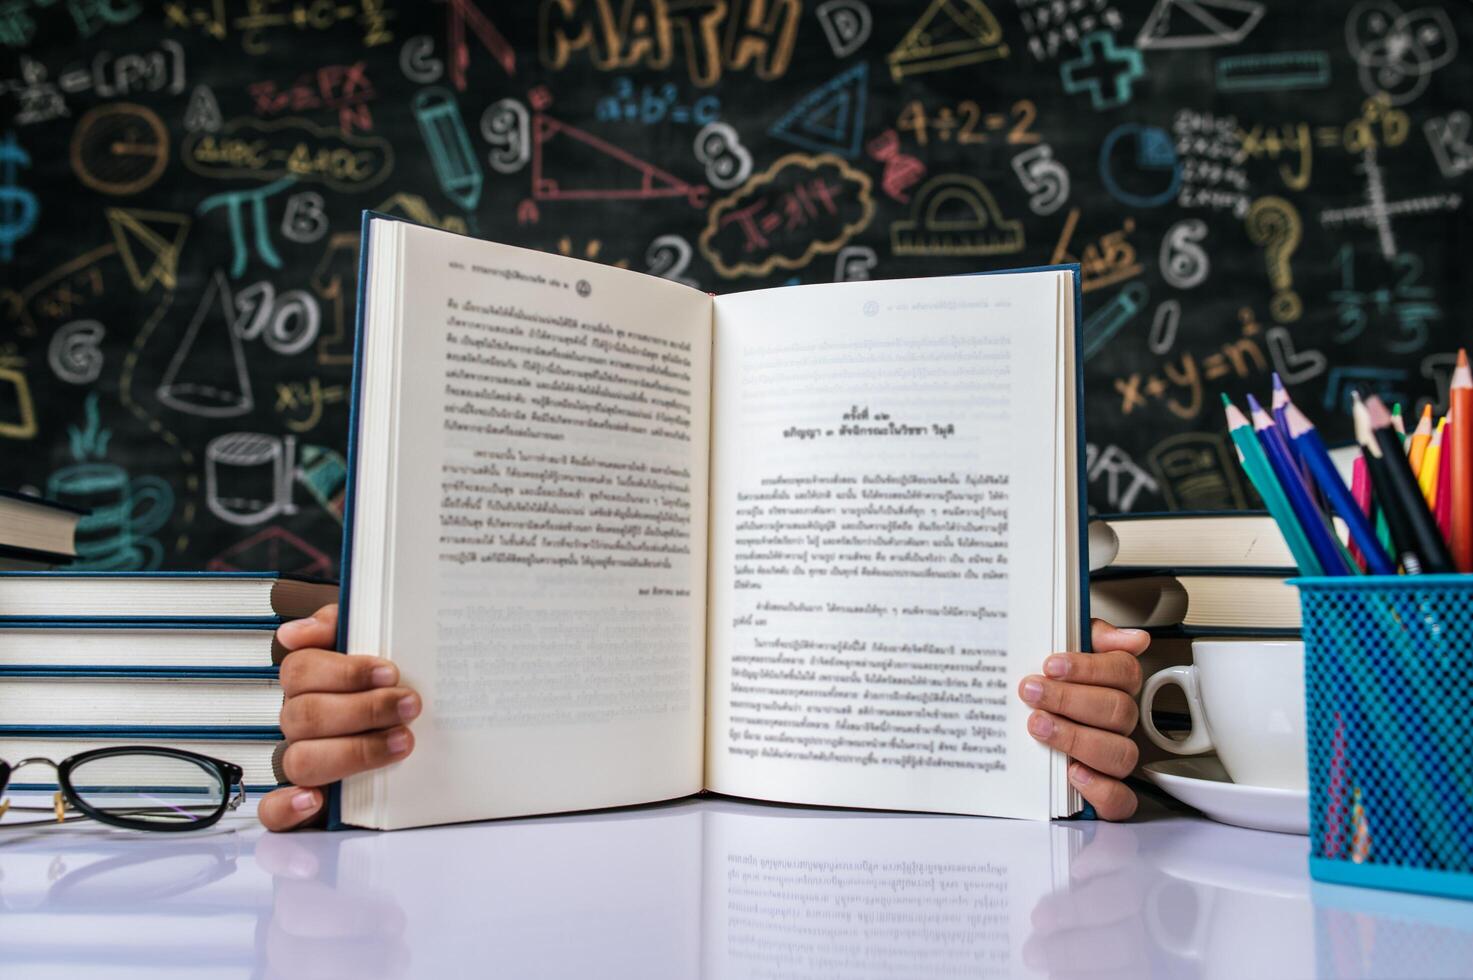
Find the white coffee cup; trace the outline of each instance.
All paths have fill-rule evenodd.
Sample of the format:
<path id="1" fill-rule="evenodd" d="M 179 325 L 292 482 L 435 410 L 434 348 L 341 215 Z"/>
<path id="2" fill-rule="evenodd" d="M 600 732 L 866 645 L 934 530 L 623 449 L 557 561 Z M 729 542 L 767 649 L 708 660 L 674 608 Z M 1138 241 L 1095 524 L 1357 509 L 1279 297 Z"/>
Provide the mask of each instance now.
<path id="1" fill-rule="evenodd" d="M 1303 641 L 1201 640 L 1192 643 L 1193 665 L 1166 668 L 1148 678 L 1141 695 L 1141 726 L 1152 742 L 1164 750 L 1178 755 L 1192 755 L 1214 750 L 1235 783 L 1253 786 L 1302 790 L 1308 788 Z M 1170 683 L 1183 688 L 1193 729 L 1185 739 L 1177 740 L 1160 733 L 1150 715 L 1157 692 Z"/>

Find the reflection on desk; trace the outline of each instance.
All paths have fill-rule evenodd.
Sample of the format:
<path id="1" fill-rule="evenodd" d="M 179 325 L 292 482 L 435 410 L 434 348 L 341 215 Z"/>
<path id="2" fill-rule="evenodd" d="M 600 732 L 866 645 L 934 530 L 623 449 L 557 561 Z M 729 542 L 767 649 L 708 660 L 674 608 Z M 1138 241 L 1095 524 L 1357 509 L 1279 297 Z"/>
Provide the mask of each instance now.
<path id="1" fill-rule="evenodd" d="M 736 978 L 1063 977 L 1450 977 L 1466 975 L 1473 960 L 1473 906 L 1458 902 L 1310 884 L 1305 871 L 1305 838 L 1251 832 L 1164 813 L 1128 826 L 836 812 L 703 800 L 636 810 L 401 832 L 267 835 L 246 814 L 199 835 L 138 835 L 85 825 L 0 834 L 0 939 L 7 975 L 31 977 L 520 977 Z"/>

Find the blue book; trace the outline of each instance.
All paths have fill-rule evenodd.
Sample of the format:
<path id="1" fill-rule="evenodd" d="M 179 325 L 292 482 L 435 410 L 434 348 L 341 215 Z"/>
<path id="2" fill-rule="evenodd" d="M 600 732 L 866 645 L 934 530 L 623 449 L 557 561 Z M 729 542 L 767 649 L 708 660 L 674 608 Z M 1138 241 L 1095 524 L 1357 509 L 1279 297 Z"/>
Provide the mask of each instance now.
<path id="1" fill-rule="evenodd" d="M 1052 818 L 1082 810 L 1061 759 L 1029 742 L 1009 679 L 1037 669 L 1050 650 L 1085 648 L 1088 626 L 1082 361 L 1123 322 L 1111 312 L 1084 324 L 1077 265 L 973 275 L 795 285 L 714 296 L 691 285 L 560 255 L 534 252 L 365 212 L 349 444 L 339 649 L 388 656 L 425 698 L 413 754 L 347 781 L 329 801 L 331 819 L 381 829 L 655 802 L 703 791 L 802 804 Z M 796 168 L 744 205 L 720 201 L 700 242 L 729 277 L 781 278 L 814 256 L 768 255 L 759 240 L 786 221 L 868 222 L 874 203 L 840 173 Z M 900 236 L 918 250 L 1010 245 L 1016 233 L 966 186 L 941 183 Z M 947 209 L 973 203 L 965 221 Z"/>
<path id="2" fill-rule="evenodd" d="M 77 554 L 76 532 L 79 522 L 91 512 L 85 509 L 60 503 L 36 496 L 0 488 L 0 569 L 25 569 L 51 566 L 69 563 Z"/>
<path id="3" fill-rule="evenodd" d="M 26 572 L 0 572 L 0 622 L 79 620 L 113 621 L 126 619 L 185 622 L 254 621 L 268 624 L 308 616 L 319 608 L 337 601 L 338 589 L 335 583 L 268 572 L 103 572 L 79 571 Z"/>
<path id="4" fill-rule="evenodd" d="M 0 673 L 0 721 L 5 729 L 96 725 L 116 729 L 151 727 L 172 729 L 205 727 L 236 730 L 243 729 L 268 730 L 278 727 L 282 695 L 276 676 L 270 673 L 235 674 L 204 671 L 74 671 L 51 669 L 15 670 Z"/>
<path id="5" fill-rule="evenodd" d="M 104 669 L 274 672 L 286 652 L 275 639 L 275 622 L 192 622 L 133 620 L 22 620 L 0 622 L 0 672 L 17 669 L 93 670 Z"/>

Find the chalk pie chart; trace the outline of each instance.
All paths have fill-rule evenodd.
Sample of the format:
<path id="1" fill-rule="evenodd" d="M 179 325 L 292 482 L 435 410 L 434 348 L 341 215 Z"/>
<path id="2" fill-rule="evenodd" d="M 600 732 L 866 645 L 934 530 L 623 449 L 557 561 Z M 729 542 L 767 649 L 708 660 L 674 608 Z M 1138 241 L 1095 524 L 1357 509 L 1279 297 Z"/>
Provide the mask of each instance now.
<path id="1" fill-rule="evenodd" d="M 1181 183 L 1181 165 L 1171 135 L 1157 126 L 1128 123 L 1114 128 L 1102 142 L 1099 161 L 1101 179 L 1110 195 L 1122 203 L 1139 208 L 1159 207 L 1175 199 Z"/>

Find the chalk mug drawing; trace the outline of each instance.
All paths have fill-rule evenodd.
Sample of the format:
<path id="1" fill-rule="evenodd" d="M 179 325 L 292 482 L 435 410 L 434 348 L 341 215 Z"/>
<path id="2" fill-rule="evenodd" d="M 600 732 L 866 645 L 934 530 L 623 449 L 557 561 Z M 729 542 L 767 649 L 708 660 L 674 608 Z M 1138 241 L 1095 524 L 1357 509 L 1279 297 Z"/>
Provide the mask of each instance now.
<path id="1" fill-rule="evenodd" d="M 145 571 L 157 569 L 163 560 L 163 546 L 150 535 L 162 527 L 173 511 L 174 493 L 170 485 L 159 477 L 147 475 L 131 479 L 122 467 L 110 463 L 86 462 L 72 465 L 51 475 L 47 485 L 49 497 L 61 503 L 88 509 L 92 512 L 80 521 L 77 530 L 77 560 L 70 566 L 75 569 L 105 571 Z"/>

